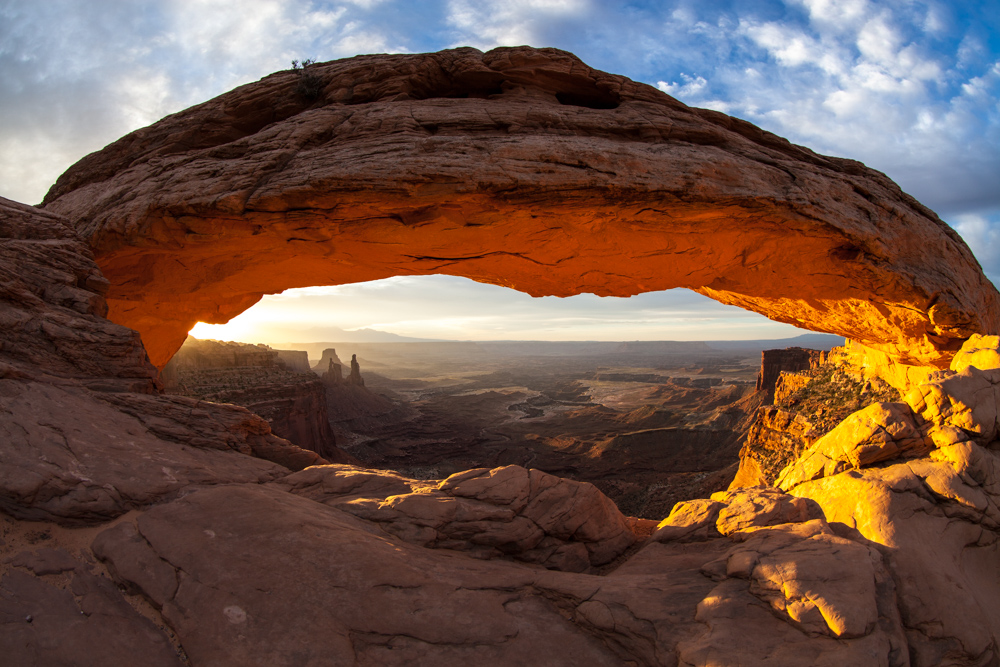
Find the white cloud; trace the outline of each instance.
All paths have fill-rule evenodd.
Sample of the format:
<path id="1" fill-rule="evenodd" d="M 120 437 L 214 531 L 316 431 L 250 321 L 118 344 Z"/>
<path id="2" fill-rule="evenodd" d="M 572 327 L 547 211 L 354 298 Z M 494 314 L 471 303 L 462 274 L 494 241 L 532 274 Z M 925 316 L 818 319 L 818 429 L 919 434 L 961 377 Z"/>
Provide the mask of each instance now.
<path id="1" fill-rule="evenodd" d="M 937 25 L 946 20 L 938 9 L 915 5 L 891 5 L 860 1 L 795 0 L 805 11 L 805 21 L 760 21 L 749 12 L 728 29 L 721 18 L 695 62 L 708 85 L 685 87 L 686 79 L 657 84 L 665 91 L 682 97 L 687 104 L 718 109 L 751 120 L 774 132 L 823 153 L 856 158 L 890 175 L 914 196 L 946 215 L 1000 205 L 1000 147 L 1000 110 L 994 102 L 1000 95 L 1000 65 L 990 61 L 971 67 L 973 49 L 983 46 L 975 39 L 956 35 L 954 50 L 931 49 L 922 32 L 929 10 L 938 11 Z M 677 40 L 676 26 L 668 24 L 668 40 Z M 745 49 L 758 50 L 759 56 L 749 59 Z"/>
<path id="2" fill-rule="evenodd" d="M 704 77 L 696 76 L 693 77 L 681 72 L 680 77 L 684 83 L 659 81 L 656 86 L 662 91 L 677 98 L 682 99 L 700 94 L 707 87 L 708 83 Z"/>
<path id="3" fill-rule="evenodd" d="M 449 0 L 446 22 L 457 30 L 458 36 L 455 46 L 467 45 L 486 50 L 499 46 L 535 45 L 546 45 L 540 40 L 547 23 L 581 15 L 592 5 L 588 0 L 506 0 L 502 2 L 483 2 L 476 0 Z"/>
<path id="4" fill-rule="evenodd" d="M 807 9 L 812 22 L 828 31 L 838 32 L 845 31 L 857 26 L 868 14 L 870 10 L 870 4 L 865 0 L 794 0 L 794 4 L 798 4 Z"/>
<path id="5" fill-rule="evenodd" d="M 160 3 L 138 3 L 121 0 L 104 0 L 100 5 L 63 0 L 0 8 L 0 109 L 4 121 L 0 126 L 0 196 L 35 204 L 63 171 L 86 154 L 100 148 L 132 130 L 289 65 L 292 59 L 332 59 L 362 52 L 403 51 L 370 24 L 346 20 L 349 12 L 376 8 L 377 2 L 357 0 L 349 6 L 324 7 L 310 0 L 247 0 L 238 4 L 223 0 L 171 0 Z"/>
<path id="6" fill-rule="evenodd" d="M 991 216 L 976 214 L 967 214 L 955 216 L 952 224 L 969 246 L 983 267 L 988 276 L 996 283 L 1000 277 L 1000 211 Z"/>

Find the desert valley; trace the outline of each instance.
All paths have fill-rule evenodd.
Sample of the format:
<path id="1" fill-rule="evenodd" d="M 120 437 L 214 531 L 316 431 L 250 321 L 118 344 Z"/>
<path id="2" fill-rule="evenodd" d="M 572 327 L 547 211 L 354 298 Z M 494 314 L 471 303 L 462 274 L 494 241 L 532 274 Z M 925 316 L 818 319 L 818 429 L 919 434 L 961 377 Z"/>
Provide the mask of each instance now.
<path id="1" fill-rule="evenodd" d="M 468 469 L 518 465 L 594 484 L 630 516 L 660 520 L 680 501 L 725 490 L 736 476 L 740 451 L 754 425 L 751 448 L 758 448 L 772 430 L 758 421 L 758 408 L 772 404 L 775 386 L 782 371 L 804 378 L 819 367 L 819 350 L 804 350 L 799 346 L 810 343 L 828 349 L 844 342 L 836 336 L 808 335 L 786 341 L 727 341 L 714 344 L 674 342 L 573 343 L 513 342 L 346 343 L 288 344 L 297 350 L 275 350 L 267 346 L 188 339 L 165 369 L 167 393 L 241 405 L 268 419 L 273 432 L 330 460 L 392 470 L 412 479 L 441 479 Z M 336 349 L 359 365 L 358 380 L 352 381 Z M 785 343 L 790 349 L 761 349 Z"/>
<path id="2" fill-rule="evenodd" d="M 0 654 L 13 665 L 287 666 L 368 665 L 765 665 L 992 666 L 1000 662 L 1000 295 L 958 233 L 887 177 L 853 160 L 823 156 L 721 112 L 687 106 L 653 87 L 591 68 L 565 50 L 506 47 L 347 58 L 280 71 L 131 133 L 66 170 L 38 207 L 0 198 Z M 266 295 L 292 288 L 434 274 L 461 276 L 539 296 L 625 296 L 680 287 L 818 333 L 787 341 L 571 343 L 520 342 L 247 344 L 187 338 L 195 323 L 226 323 Z"/>

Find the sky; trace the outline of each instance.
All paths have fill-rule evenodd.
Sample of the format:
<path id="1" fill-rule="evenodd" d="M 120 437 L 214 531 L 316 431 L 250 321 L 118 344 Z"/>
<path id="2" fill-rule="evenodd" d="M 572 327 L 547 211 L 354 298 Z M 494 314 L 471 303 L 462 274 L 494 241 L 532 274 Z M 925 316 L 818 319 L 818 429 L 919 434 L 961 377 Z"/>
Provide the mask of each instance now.
<path id="1" fill-rule="evenodd" d="M 653 85 L 690 105 L 718 109 L 822 153 L 856 159 L 887 174 L 959 231 L 995 284 L 1000 278 L 1000 0 L 940 2 L 936 0 L 688 0 L 639 2 L 591 0 L 240 0 L 0 0 L 0 197 L 37 204 L 58 175 L 79 159 L 139 127 L 307 58 L 324 61 L 366 53 L 427 52 L 461 45 L 485 49 L 508 45 L 552 46 L 573 52 L 591 66 Z M 246 339 L 307 330 L 371 328 L 427 338 L 581 340 L 779 338 L 799 331 L 679 289 L 624 299 L 583 296 L 539 299 L 454 277 L 430 276 L 271 295 L 222 329 L 199 325 L 202 338 Z"/>

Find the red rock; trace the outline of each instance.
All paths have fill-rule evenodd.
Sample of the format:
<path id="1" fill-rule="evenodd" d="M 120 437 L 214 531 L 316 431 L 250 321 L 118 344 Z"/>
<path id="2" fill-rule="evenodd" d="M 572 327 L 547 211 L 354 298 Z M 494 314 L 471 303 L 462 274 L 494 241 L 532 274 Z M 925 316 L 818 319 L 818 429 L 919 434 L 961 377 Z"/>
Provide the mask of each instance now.
<path id="1" fill-rule="evenodd" d="M 1000 583 L 995 576 L 1000 550 L 996 536 L 1000 527 L 1000 456 L 969 441 L 931 451 L 930 457 L 882 467 L 847 472 L 797 485 L 790 493 L 817 501 L 829 521 L 847 525 L 884 550 L 887 566 L 895 583 L 897 603 L 904 622 L 911 664 L 920 667 L 945 664 L 972 664 L 995 659 L 1000 615 Z"/>
<path id="2" fill-rule="evenodd" d="M 518 466 L 464 471 L 439 482 L 424 482 L 347 466 L 325 466 L 307 469 L 278 481 L 276 485 L 373 522 L 395 537 L 421 546 L 471 552 L 478 558 L 508 557 L 554 569 L 584 571 L 610 563 L 637 541 L 629 523 L 613 503 L 591 484 L 572 481 Z"/>
<path id="3" fill-rule="evenodd" d="M 865 467 L 876 463 L 906 456 L 915 457 L 926 454 L 933 446 L 925 434 L 919 431 L 912 412 L 905 403 L 875 403 L 851 415 L 831 431 L 819 439 L 794 462 L 783 470 L 775 485 L 786 490 L 806 481 L 839 473 L 847 469 Z"/>
<path id="4" fill-rule="evenodd" d="M 329 422 L 327 388 L 307 367 L 304 373 L 290 370 L 280 358 L 282 352 L 263 345 L 193 339 L 189 337 L 178 353 L 164 369 L 163 378 L 169 377 L 166 387 L 167 392 L 199 398 L 207 401 L 240 405 L 265 419 L 272 433 L 318 455 L 328 462 L 353 463 L 358 462 L 336 446 L 336 439 Z M 313 458 L 306 466 L 321 462 Z"/>
<path id="5" fill-rule="evenodd" d="M 265 421 L 242 408 L 158 395 L 157 371 L 149 362 L 136 333 L 104 319 L 101 292 L 106 286 L 89 251 L 63 218 L 0 198 L 0 276 L 2 280 L 0 380 L 0 508 L 14 517 L 74 524 L 105 521 L 131 509 L 172 497 L 195 484 L 268 481 L 291 469 L 325 461 L 273 435 Z"/>
<path id="6" fill-rule="evenodd" d="M 143 665 L 154 667 L 178 667 L 182 664 L 163 632 L 129 606 L 110 580 L 83 571 L 82 563 L 77 565 L 82 569 L 73 575 L 70 589 L 62 589 L 19 570 L 14 570 L 0 577 L 0 623 L 3 627 L 0 637 L 0 650 L 6 665 L 77 665 L 88 667 L 134 664 L 139 656 Z"/>
<path id="7" fill-rule="evenodd" d="M 163 616 L 178 635 L 194 665 L 282 664 L 292 654 L 303 664 L 366 665 L 447 664 L 794 664 L 795 658 L 817 664 L 906 664 L 903 631 L 878 550 L 834 535 L 824 521 L 761 529 L 738 541 L 724 537 L 696 544 L 652 542 L 612 573 L 601 576 L 537 569 L 518 563 L 476 560 L 445 549 L 424 549 L 390 537 L 342 511 L 272 487 L 244 485 L 201 490 L 141 514 L 134 530 L 117 527 L 101 534 L 98 551 L 122 583 L 142 591 L 168 590 L 169 579 L 151 570 L 131 565 L 139 540 L 148 559 L 154 556 L 175 572 L 179 585 L 162 603 Z M 753 578 L 714 574 L 713 563 L 754 553 Z M 807 607 L 830 615 L 817 633 Z M 772 572 L 783 570 L 789 598 L 775 588 Z M 839 588 L 841 572 L 852 585 Z M 291 477 L 316 475 L 308 469 Z M 778 597 L 786 607 L 775 613 Z"/>
<path id="8" fill-rule="evenodd" d="M 906 397 L 936 449 L 902 464 L 880 459 L 891 444 L 872 429 L 846 459 L 861 466 L 778 490 L 744 489 L 680 506 L 650 542 L 631 552 L 632 526 L 596 488 L 515 467 L 464 472 L 439 484 L 337 465 L 287 471 L 319 459 L 273 435 L 264 420 L 240 408 L 157 394 L 155 375 L 134 333 L 103 319 L 100 272 L 64 218 L 0 200 L 0 504 L 7 515 L 4 539 L 28 539 L 27 520 L 98 525 L 134 509 L 114 526 L 45 532 L 53 552 L 19 546 L 0 576 L 0 651 L 19 664 L 178 664 L 164 633 L 136 613 L 120 591 L 175 633 L 192 665 L 587 664 L 896 665 L 995 664 L 1000 643 L 1000 455 L 996 452 L 998 371 L 970 365 L 958 373 L 922 370 L 924 382 Z M 282 73 L 132 135 L 66 174 L 50 199 L 53 208 L 81 211 L 80 222 L 112 274 L 112 312 L 133 317 L 165 359 L 185 318 L 211 311 L 223 319 L 276 285 L 272 281 L 235 289 L 267 244 L 293 248 L 268 275 L 336 282 L 406 272 L 449 271 L 535 290 L 626 292 L 671 284 L 677 267 L 705 292 L 821 328 L 851 332 L 899 359 L 944 365 L 959 340 L 995 329 L 996 298 L 961 241 L 881 175 L 792 146 L 732 119 L 689 109 L 635 83 L 595 72 L 560 52 L 511 49 L 484 55 L 467 49 L 429 56 L 372 56 L 318 67 L 328 87 L 308 105 L 295 90 L 305 73 Z M 193 282 L 216 276 L 203 302 L 167 267 L 174 252 L 197 259 Z M 80 558 L 100 557 L 119 587 L 62 554 L 87 531 L 96 535 Z M 906 423 L 873 420 L 902 443 Z M 362 159 L 374 145 L 388 157 Z M 692 265 L 676 259 L 690 249 Z"/>
<path id="9" fill-rule="evenodd" d="M 765 350 L 761 352 L 761 366 L 757 379 L 756 390 L 765 393 L 764 403 L 769 404 L 774 401 L 776 385 L 782 373 L 804 370 L 808 370 L 822 364 L 826 356 L 826 352 L 795 347 L 781 349 Z"/>
<path id="10" fill-rule="evenodd" d="M 837 333 L 881 349 L 897 361 L 945 367 L 964 339 L 975 333 L 1000 333 L 1000 298 L 959 235 L 885 176 L 854 161 L 823 156 L 716 111 L 689 108 L 654 88 L 589 68 L 568 52 L 518 46 L 482 53 L 468 47 L 434 54 L 365 56 L 309 66 L 318 96 L 301 94 L 302 72 L 282 71 L 140 129 L 70 167 L 44 199 L 45 209 L 70 216 L 91 244 L 107 280 L 111 320 L 139 330 L 156 366 L 165 365 L 196 321 L 225 322 L 267 294 L 293 287 L 340 284 L 404 275 L 450 273 L 538 295 L 592 294 L 622 296 L 680 286 L 812 330 Z"/>

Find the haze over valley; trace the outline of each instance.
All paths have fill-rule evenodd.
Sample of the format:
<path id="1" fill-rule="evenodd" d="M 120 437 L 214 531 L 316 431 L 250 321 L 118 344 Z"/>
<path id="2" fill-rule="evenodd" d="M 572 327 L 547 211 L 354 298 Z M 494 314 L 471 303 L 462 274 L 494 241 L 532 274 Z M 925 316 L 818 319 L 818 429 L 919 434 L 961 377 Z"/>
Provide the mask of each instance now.
<path id="1" fill-rule="evenodd" d="M 309 375 L 285 372 L 306 369 L 300 356 L 281 370 L 249 344 L 215 344 L 190 338 L 166 370 L 182 369 L 168 390 L 203 398 L 241 403 L 266 415 L 276 433 L 335 461 L 327 445 L 334 444 L 351 461 L 421 479 L 442 479 L 463 470 L 513 464 L 595 484 L 628 515 L 656 519 L 667 515 L 676 502 L 726 489 L 736 474 L 740 451 L 757 410 L 767 400 L 757 388 L 763 350 L 793 346 L 826 349 L 843 343 L 843 338 L 822 333 L 781 340 L 696 342 L 692 341 L 321 342 L 277 344 L 275 350 L 295 350 L 308 359 Z M 288 394 L 308 384 L 325 396 L 325 411 L 292 402 L 276 411 L 266 394 Z M 316 379 L 338 364 L 343 379 L 355 355 L 365 385 Z M 225 349 L 243 350 L 243 365 L 212 371 Z M 228 382 L 245 385 L 239 394 L 228 393 Z M 381 332 L 368 330 L 363 335 L 378 341 Z"/>

